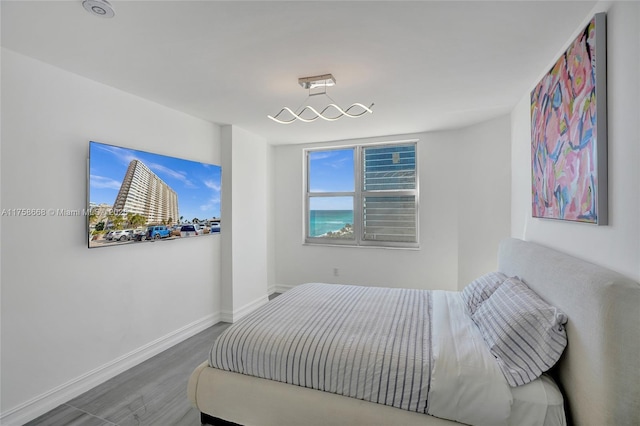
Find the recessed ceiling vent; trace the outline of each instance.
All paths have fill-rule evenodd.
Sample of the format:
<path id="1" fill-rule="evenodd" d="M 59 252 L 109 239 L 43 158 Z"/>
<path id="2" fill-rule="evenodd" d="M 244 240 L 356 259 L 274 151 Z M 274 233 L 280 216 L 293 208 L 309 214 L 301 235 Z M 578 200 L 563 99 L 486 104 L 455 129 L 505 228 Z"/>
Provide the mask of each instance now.
<path id="1" fill-rule="evenodd" d="M 110 18 L 114 16 L 115 12 L 113 8 L 110 3 L 106 0 L 83 0 L 83 6 L 85 10 L 96 16 L 106 18 Z"/>

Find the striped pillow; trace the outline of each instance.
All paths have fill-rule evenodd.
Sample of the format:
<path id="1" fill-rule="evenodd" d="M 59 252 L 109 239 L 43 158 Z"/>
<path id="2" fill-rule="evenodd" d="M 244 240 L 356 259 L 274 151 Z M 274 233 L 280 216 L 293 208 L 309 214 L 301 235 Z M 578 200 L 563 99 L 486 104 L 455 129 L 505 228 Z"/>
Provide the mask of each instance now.
<path id="1" fill-rule="evenodd" d="M 500 272 L 490 272 L 476 279 L 466 286 L 462 291 L 462 297 L 466 307 L 470 315 L 473 315 L 482 302 L 488 299 L 493 293 L 507 278 L 507 276 Z"/>
<path id="2" fill-rule="evenodd" d="M 514 387 L 526 384 L 535 379 L 548 370 L 558 361 L 567 344 L 566 331 L 564 325 L 567 321 L 566 315 L 554 307 L 549 305 L 517 278 L 513 277 L 506 280 L 477 310 L 472 318 L 479 328 L 491 352 L 496 358 L 500 368 L 510 386 Z"/>

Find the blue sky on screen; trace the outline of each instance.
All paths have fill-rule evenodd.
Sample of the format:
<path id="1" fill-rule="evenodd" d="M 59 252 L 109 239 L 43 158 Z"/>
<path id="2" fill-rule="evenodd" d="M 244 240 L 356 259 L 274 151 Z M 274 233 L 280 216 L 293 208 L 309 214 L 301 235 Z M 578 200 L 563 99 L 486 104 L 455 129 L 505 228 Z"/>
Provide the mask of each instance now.
<path id="1" fill-rule="evenodd" d="M 190 221 L 194 218 L 203 219 L 220 218 L 221 184 L 221 166 L 214 165 L 181 159 L 103 144 L 91 141 L 90 148 L 90 180 L 89 195 L 91 203 L 113 205 L 130 162 L 135 159 L 142 162 L 176 192 L 178 196 L 179 213 L 185 220 Z"/>
<path id="2" fill-rule="evenodd" d="M 354 150 L 350 148 L 326 151 L 311 152 L 309 155 L 310 170 L 309 171 L 309 186 L 311 192 L 329 192 L 354 191 Z M 353 201 L 352 197 L 313 197 L 310 206 L 312 210 L 353 210 Z"/>

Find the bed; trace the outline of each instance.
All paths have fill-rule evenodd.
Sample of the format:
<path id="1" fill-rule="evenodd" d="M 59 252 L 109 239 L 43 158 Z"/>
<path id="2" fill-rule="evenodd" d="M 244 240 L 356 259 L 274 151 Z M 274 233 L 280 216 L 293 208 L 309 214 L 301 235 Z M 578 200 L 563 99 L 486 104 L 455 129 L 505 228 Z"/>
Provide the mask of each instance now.
<path id="1" fill-rule="evenodd" d="M 519 386 L 505 386 L 504 366 L 491 357 L 495 352 L 493 346 L 487 359 L 486 336 L 458 319 L 461 299 L 447 292 L 435 292 L 430 296 L 419 295 L 410 299 L 414 307 L 399 311 L 416 312 L 416 321 L 428 314 L 431 319 L 422 336 L 411 322 L 400 322 L 406 329 L 398 344 L 409 357 L 386 356 L 383 333 L 373 331 L 373 345 L 382 349 L 383 368 L 370 376 L 358 370 L 371 351 L 343 346 L 340 353 L 354 351 L 357 366 L 323 355 L 323 341 L 320 337 L 320 349 L 306 351 L 309 338 L 283 341 L 258 334 L 256 330 L 265 320 L 261 313 L 253 313 L 237 323 L 245 328 L 237 334 L 223 334 L 213 346 L 210 358 L 192 373 L 188 387 L 189 398 L 202 414 L 203 424 L 275 425 L 392 425 L 521 424 L 640 425 L 640 309 L 640 285 L 616 273 L 537 244 L 509 238 L 500 244 L 497 269 L 507 277 L 517 277 L 547 303 L 557 308 L 568 343 L 559 360 L 551 370 Z M 314 300 L 335 299 L 339 300 L 375 298 L 405 300 L 403 295 L 376 289 L 379 294 L 371 296 L 359 293 L 362 289 L 330 285 L 331 291 L 354 292 L 352 299 L 341 293 L 325 294 L 322 286 L 313 284 L 304 291 Z M 263 307 L 276 313 L 285 308 L 288 299 L 298 299 L 298 309 L 316 318 L 315 323 L 331 323 L 311 311 L 313 306 L 293 289 Z M 288 347 L 299 365 L 288 366 L 284 360 L 262 357 L 262 349 L 279 344 Z M 426 365 L 425 387 L 417 379 L 407 379 L 407 369 L 416 370 L 416 354 L 426 352 L 426 360 L 438 358 L 437 364 Z M 475 375 L 479 363 L 498 376 L 483 376 L 481 385 L 472 386 L 459 380 Z M 349 326 L 356 332 L 349 338 L 360 340 L 365 322 L 384 322 L 385 314 L 381 312 L 379 321 L 368 318 Z M 330 372 L 304 372 L 302 358 L 311 365 L 336 363 Z M 453 328 L 453 333 L 466 332 L 463 346 L 439 331 L 444 328 Z M 447 344 L 462 355 L 456 362 L 450 355 L 436 355 Z M 257 349 L 244 348 L 249 336 L 256 336 Z M 237 358 L 228 350 L 239 345 L 246 353 Z M 444 380 L 452 368 L 458 372 L 454 380 Z M 483 346 L 484 353 L 475 358 L 469 355 Z M 260 377 L 228 371 L 234 368 Z M 371 385 L 371 376 L 385 378 Z M 482 409 L 484 404 L 497 404 L 494 409 Z M 476 313 L 488 305 L 487 300 L 483 300 Z M 474 417 L 478 412 L 498 417 Z M 441 305 L 451 305 L 452 312 L 442 310 Z M 398 370 L 404 380 L 392 379 Z M 385 364 L 394 366 L 395 370 L 383 370 Z M 431 338 L 436 344 L 423 344 Z M 361 310 L 361 304 L 352 309 Z"/>

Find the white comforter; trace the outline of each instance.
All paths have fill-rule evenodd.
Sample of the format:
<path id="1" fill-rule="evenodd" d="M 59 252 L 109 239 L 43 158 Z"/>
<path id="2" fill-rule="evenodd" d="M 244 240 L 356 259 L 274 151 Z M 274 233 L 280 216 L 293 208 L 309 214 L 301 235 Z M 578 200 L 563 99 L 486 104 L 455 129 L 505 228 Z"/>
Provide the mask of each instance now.
<path id="1" fill-rule="evenodd" d="M 511 391 L 473 322 L 467 314 L 457 292 L 391 289 L 323 284 L 305 284 L 288 292 L 231 326 L 217 339 L 212 348 L 209 362 L 212 367 L 326 391 L 475 425 L 506 425 L 511 410 L 512 398 Z"/>

